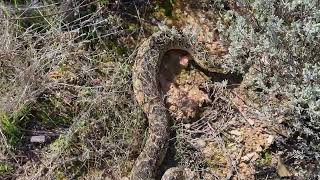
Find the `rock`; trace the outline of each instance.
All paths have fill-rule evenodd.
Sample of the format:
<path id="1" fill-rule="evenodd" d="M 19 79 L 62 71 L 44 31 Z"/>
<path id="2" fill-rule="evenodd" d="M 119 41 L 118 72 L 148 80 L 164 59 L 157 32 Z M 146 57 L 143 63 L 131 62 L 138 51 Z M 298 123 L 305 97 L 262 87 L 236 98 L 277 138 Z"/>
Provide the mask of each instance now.
<path id="1" fill-rule="evenodd" d="M 269 135 L 267 139 L 267 143 L 266 146 L 269 147 L 274 141 L 275 137 L 273 135 Z"/>
<path id="2" fill-rule="evenodd" d="M 206 144 L 205 140 L 201 139 L 200 139 L 196 141 L 197 146 L 200 148 L 204 148 L 206 145 Z"/>
<path id="3" fill-rule="evenodd" d="M 44 143 L 45 141 L 45 136 L 44 135 L 41 135 L 37 136 L 32 136 L 30 140 L 31 143 Z"/>
<path id="4" fill-rule="evenodd" d="M 246 119 L 249 124 L 249 125 L 253 126 L 255 124 L 254 120 L 253 120 L 249 118 Z"/>
<path id="5" fill-rule="evenodd" d="M 242 157 L 241 160 L 248 162 L 250 161 L 254 161 L 260 156 L 255 152 L 251 152 L 253 153 L 249 153 Z"/>
<path id="6" fill-rule="evenodd" d="M 259 144 L 256 149 L 256 152 L 262 152 L 263 150 L 263 149 Z"/>
<path id="7" fill-rule="evenodd" d="M 190 129 L 191 128 L 191 124 L 185 124 L 184 126 L 186 129 Z"/>
<path id="8" fill-rule="evenodd" d="M 242 134 L 242 132 L 238 130 L 232 130 L 231 129 L 230 134 L 238 136 L 241 136 Z"/>

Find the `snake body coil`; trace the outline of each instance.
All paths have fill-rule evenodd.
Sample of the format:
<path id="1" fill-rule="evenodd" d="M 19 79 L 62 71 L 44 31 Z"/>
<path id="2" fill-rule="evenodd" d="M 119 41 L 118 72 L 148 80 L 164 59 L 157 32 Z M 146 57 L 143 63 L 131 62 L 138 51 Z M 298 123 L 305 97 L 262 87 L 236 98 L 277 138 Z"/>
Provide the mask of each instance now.
<path id="1" fill-rule="evenodd" d="M 143 43 L 139 48 L 135 59 L 135 63 L 133 69 L 133 87 L 136 99 L 138 103 L 142 108 L 148 119 L 149 127 L 148 137 L 145 145 L 141 153 L 137 159 L 129 177 L 131 179 L 154 179 L 158 167 L 162 161 L 167 149 L 169 137 L 169 114 L 166 108 L 162 97 L 161 96 L 158 77 L 160 68 L 161 60 L 163 56 L 168 50 L 175 49 L 185 50 L 191 55 L 198 65 L 207 70 L 210 59 L 203 47 L 198 43 L 193 35 L 173 29 L 165 29 L 167 30 L 162 30 L 154 34 Z"/>

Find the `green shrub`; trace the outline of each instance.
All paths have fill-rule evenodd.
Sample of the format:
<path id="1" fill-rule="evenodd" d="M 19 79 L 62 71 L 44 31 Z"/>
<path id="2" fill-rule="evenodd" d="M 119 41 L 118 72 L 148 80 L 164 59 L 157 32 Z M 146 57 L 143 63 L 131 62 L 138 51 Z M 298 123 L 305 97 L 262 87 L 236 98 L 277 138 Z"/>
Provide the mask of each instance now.
<path id="1" fill-rule="evenodd" d="M 174 8 L 174 6 L 176 3 L 176 1 L 174 0 L 165 0 L 163 1 L 156 1 L 156 9 L 162 10 L 164 11 L 164 15 L 168 17 L 172 17 Z"/>
<path id="2" fill-rule="evenodd" d="M 13 168 L 9 165 L 4 163 L 0 163 L 0 175 L 2 175 L 11 171 L 12 171 Z"/>
<path id="3" fill-rule="evenodd" d="M 292 132 L 289 139 L 294 139 L 295 143 L 289 145 L 295 150 L 287 150 L 286 156 L 295 159 L 302 159 L 305 164 L 309 159 L 314 163 L 318 163 L 320 156 L 319 149 L 316 145 L 320 139 L 320 56 L 320 5 L 319 1 L 306 0 L 307 1 L 295 0 L 286 0 L 282 1 L 274 0 L 256 0 L 252 1 L 238 1 L 239 10 L 226 12 L 218 24 L 223 42 L 227 44 L 229 48 L 229 53 L 226 59 L 225 67 L 231 71 L 236 71 L 244 73 L 253 70 L 255 74 L 250 83 L 250 88 L 258 94 L 263 105 L 263 110 L 267 113 L 282 115 L 290 121 L 286 121 L 288 126 Z M 265 103 L 262 98 L 267 95 L 273 95 L 281 101 L 283 105 L 272 106 L 271 103 Z M 298 139 L 302 136 L 302 140 Z"/>
<path id="4" fill-rule="evenodd" d="M 22 135 L 21 129 L 18 124 L 19 119 L 18 119 L 16 115 L 10 116 L 9 116 L 5 113 L 1 111 L 0 112 L 0 126 L 2 130 L 7 137 L 10 144 L 15 145 L 20 142 Z"/>

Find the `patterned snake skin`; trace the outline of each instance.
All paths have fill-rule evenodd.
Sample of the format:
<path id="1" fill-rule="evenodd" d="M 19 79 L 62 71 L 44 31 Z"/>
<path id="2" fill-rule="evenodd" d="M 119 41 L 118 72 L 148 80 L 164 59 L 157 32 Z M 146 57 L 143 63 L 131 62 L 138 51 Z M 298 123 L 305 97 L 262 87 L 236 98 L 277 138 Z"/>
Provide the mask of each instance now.
<path id="1" fill-rule="evenodd" d="M 146 179 L 155 179 L 155 175 L 158 167 L 161 163 L 163 159 L 167 149 L 169 137 L 169 113 L 165 106 L 163 99 L 161 96 L 160 91 L 158 76 L 162 57 L 168 50 L 175 49 L 185 50 L 191 55 L 196 63 L 205 70 L 217 72 L 219 68 L 215 69 L 209 67 L 215 67 L 213 57 L 207 53 L 203 45 L 198 42 L 195 35 L 192 34 L 190 30 L 179 31 L 174 29 L 164 29 L 154 34 L 143 43 L 139 48 L 136 56 L 135 57 L 135 63 L 133 69 L 133 86 L 136 99 L 138 103 L 142 108 L 148 119 L 149 127 L 148 137 L 142 152 L 137 159 L 131 172 L 129 179 L 135 180 Z M 162 179 L 197 179 L 193 172 L 187 169 L 182 169 L 174 167 L 176 168 L 171 168 L 163 175 Z"/>

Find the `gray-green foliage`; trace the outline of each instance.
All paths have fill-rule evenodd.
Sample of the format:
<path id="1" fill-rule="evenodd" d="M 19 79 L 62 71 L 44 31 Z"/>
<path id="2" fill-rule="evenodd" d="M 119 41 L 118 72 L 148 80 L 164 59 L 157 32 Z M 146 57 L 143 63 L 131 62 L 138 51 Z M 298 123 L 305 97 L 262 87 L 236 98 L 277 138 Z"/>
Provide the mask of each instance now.
<path id="1" fill-rule="evenodd" d="M 297 132 L 306 138 L 311 138 L 310 142 L 306 144 L 310 152 L 314 158 L 319 159 L 319 149 L 316 145 L 320 138 L 319 132 L 320 128 L 320 19 L 320 2 L 315 0 L 267 0 L 241 1 L 237 2 L 240 7 L 240 11 L 229 11 L 225 13 L 218 25 L 224 42 L 229 45 L 229 53 L 226 59 L 226 68 L 232 71 L 236 71 L 246 73 L 250 67 L 255 69 L 256 74 L 252 82 L 253 89 L 260 89 L 265 94 L 274 94 L 286 97 L 286 106 L 279 106 L 274 109 L 278 112 L 291 119 L 289 125 L 292 129 L 292 132 Z M 271 108 L 265 102 L 266 109 Z M 305 151 L 302 147 L 297 151 Z"/>

